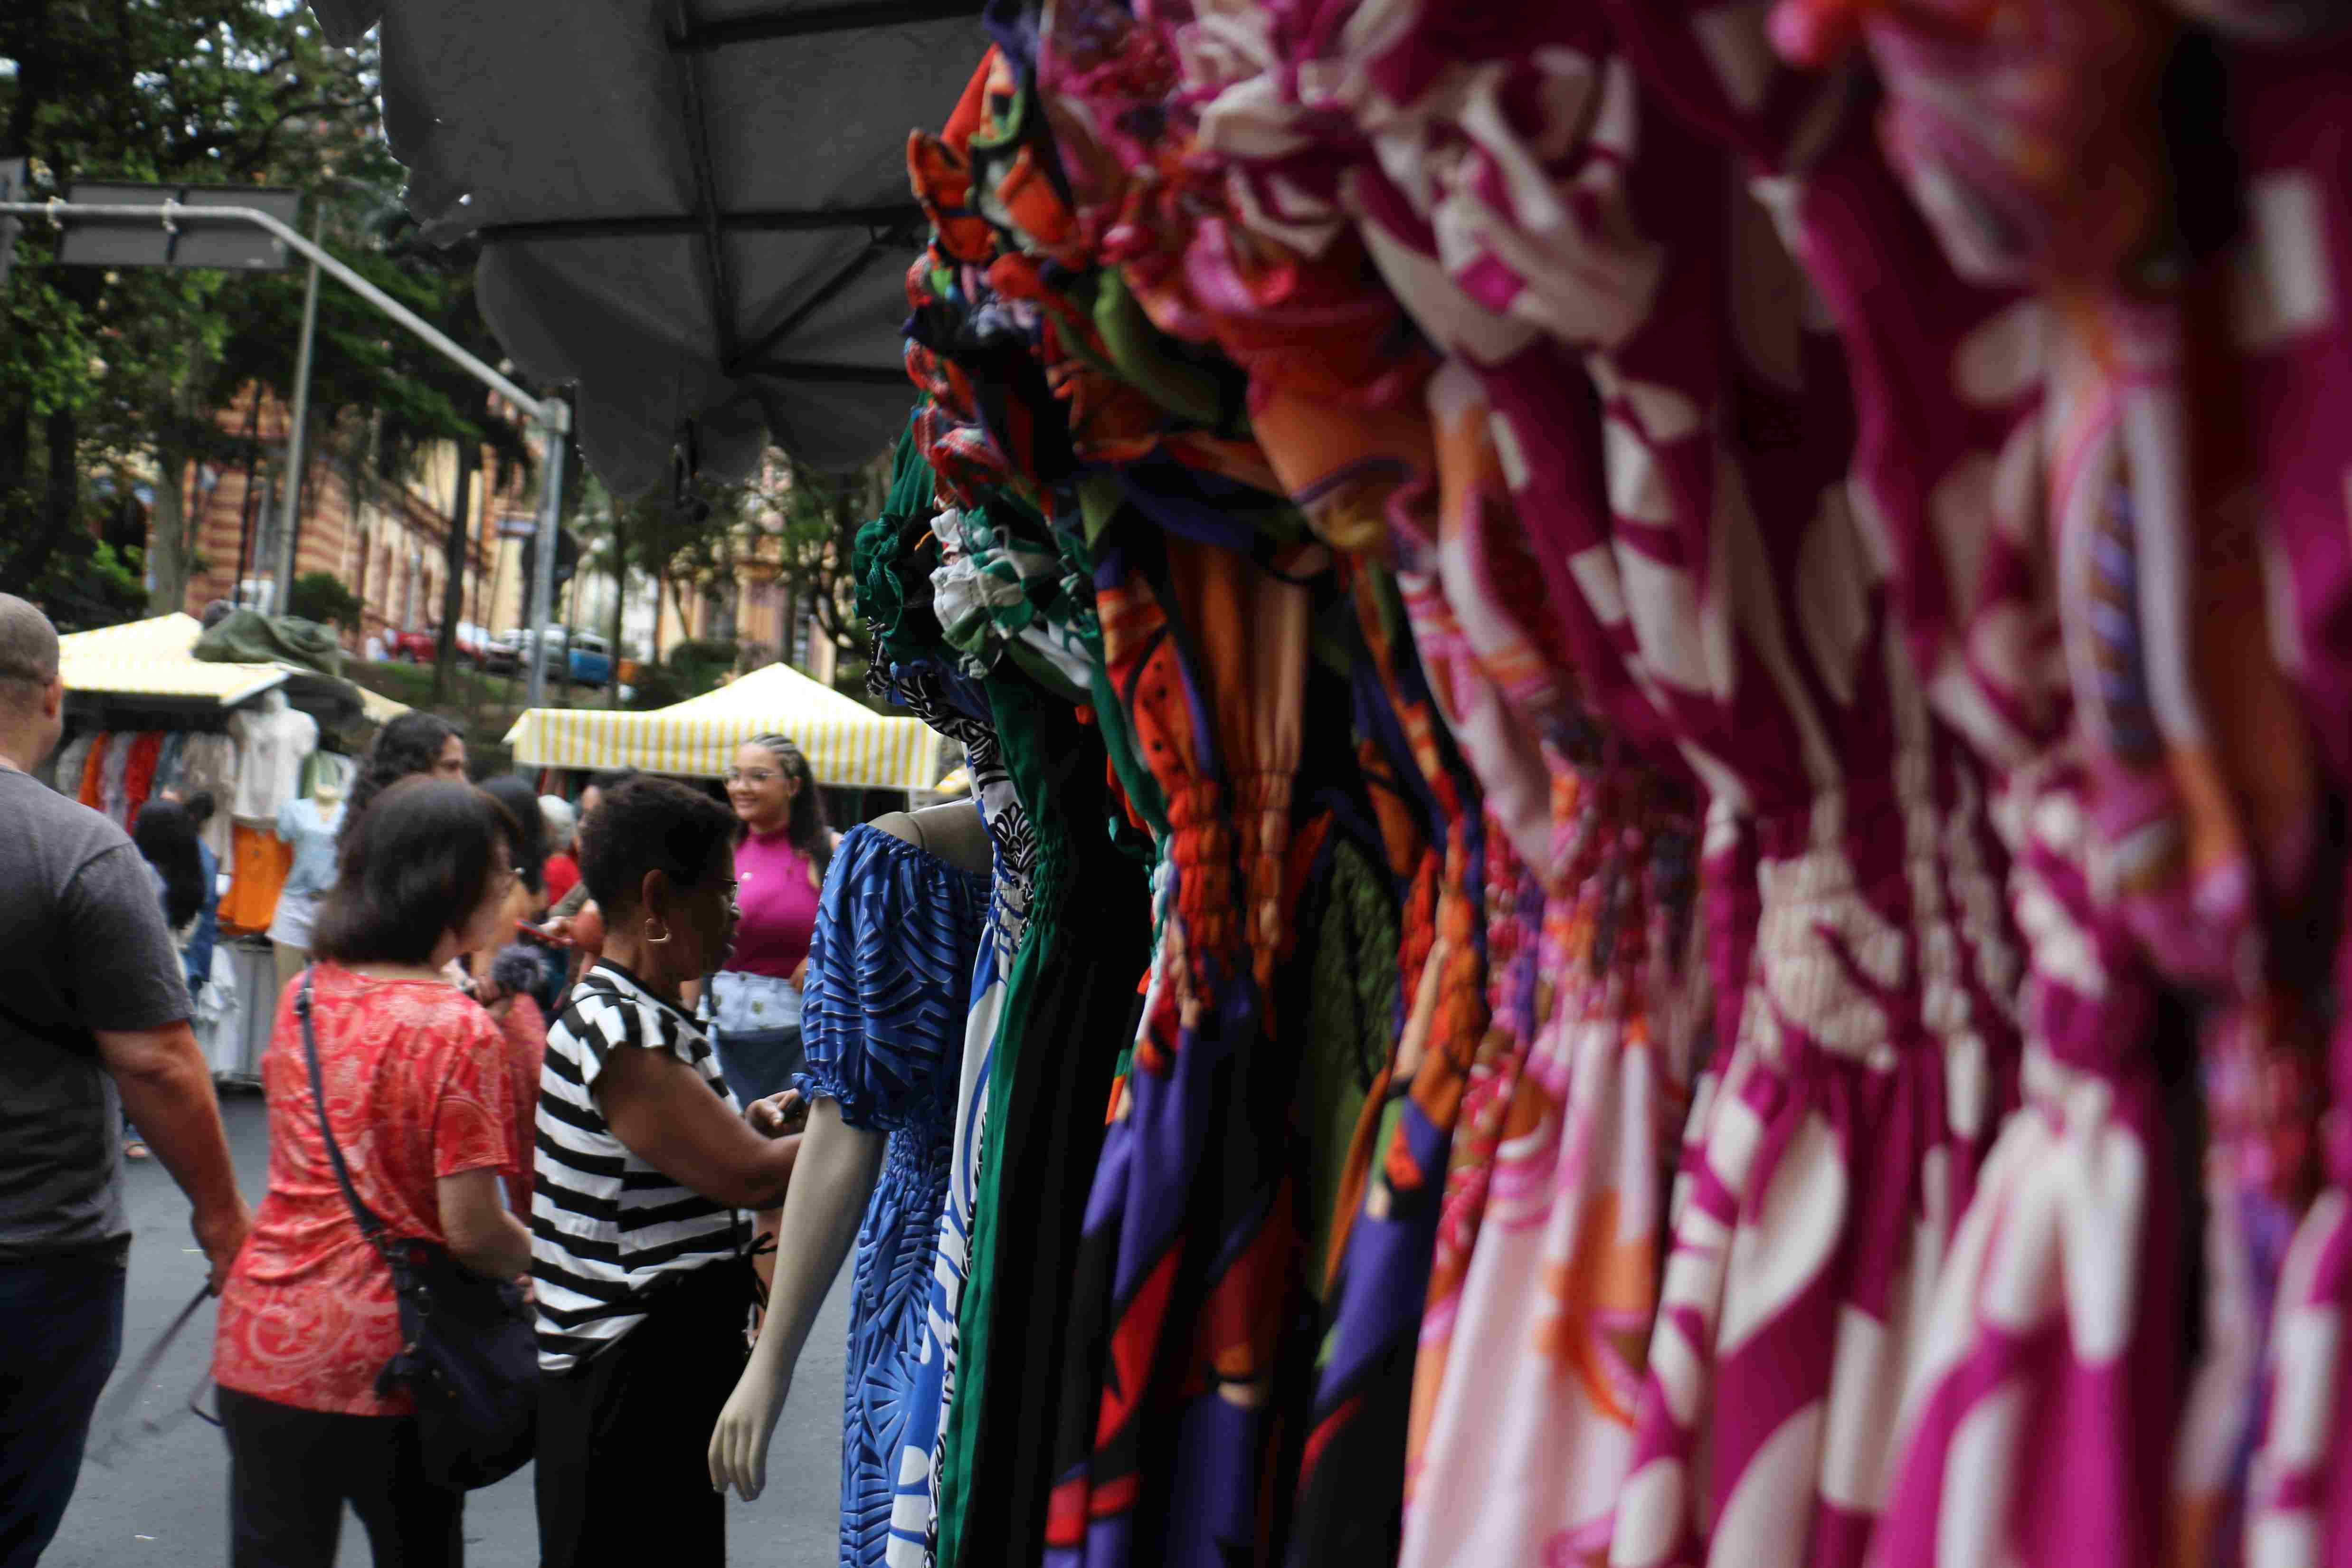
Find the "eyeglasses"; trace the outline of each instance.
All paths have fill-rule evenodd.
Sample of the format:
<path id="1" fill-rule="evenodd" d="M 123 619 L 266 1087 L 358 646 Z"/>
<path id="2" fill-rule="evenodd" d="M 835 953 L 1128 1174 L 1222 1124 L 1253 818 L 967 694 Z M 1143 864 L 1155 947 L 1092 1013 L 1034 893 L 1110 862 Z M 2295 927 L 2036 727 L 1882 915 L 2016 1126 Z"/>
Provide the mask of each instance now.
<path id="1" fill-rule="evenodd" d="M 746 770 L 730 769 L 724 775 L 724 781 L 730 784 L 745 782 L 761 784 L 784 775 L 772 769 L 759 769 Z"/>

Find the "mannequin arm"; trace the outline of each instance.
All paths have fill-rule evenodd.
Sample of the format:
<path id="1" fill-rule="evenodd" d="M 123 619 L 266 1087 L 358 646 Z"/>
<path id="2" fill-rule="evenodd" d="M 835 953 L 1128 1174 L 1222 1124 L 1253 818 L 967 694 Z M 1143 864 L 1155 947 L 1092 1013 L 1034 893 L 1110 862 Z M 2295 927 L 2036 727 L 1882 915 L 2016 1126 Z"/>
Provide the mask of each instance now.
<path id="1" fill-rule="evenodd" d="M 812 1108 L 797 1165 L 782 1210 L 773 1285 L 756 1347 L 714 1430 L 708 1455 L 711 1481 L 720 1492 L 732 1485 L 747 1501 L 757 1498 L 764 1488 L 767 1448 L 811 1327 L 857 1234 L 880 1172 L 887 1135 L 843 1123 L 836 1101 L 820 1099 Z"/>

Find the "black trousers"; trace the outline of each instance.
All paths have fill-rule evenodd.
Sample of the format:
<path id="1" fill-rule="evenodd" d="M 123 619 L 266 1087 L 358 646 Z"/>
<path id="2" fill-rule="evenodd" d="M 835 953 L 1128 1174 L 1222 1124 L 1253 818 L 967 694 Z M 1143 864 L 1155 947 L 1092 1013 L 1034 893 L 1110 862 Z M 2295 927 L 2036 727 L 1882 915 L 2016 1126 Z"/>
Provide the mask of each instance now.
<path id="1" fill-rule="evenodd" d="M 462 1519 L 465 1493 L 438 1487 L 424 1479 L 415 1421 L 410 1417 L 356 1415 L 303 1410 L 223 1387 L 217 1402 L 231 1456 L 230 1568 L 333 1568 L 345 1502 L 349 1502 L 368 1534 L 375 1568 L 460 1568 L 464 1558 Z"/>
<path id="2" fill-rule="evenodd" d="M 724 1500 L 710 1486 L 707 1455 L 716 1420 L 746 1364 L 744 1330 L 753 1276 L 741 1259 L 730 1257 L 657 1284 L 650 1295 L 648 1317 L 580 1366 L 542 1382 L 535 1477 L 542 1568 L 722 1568 L 726 1561 Z"/>

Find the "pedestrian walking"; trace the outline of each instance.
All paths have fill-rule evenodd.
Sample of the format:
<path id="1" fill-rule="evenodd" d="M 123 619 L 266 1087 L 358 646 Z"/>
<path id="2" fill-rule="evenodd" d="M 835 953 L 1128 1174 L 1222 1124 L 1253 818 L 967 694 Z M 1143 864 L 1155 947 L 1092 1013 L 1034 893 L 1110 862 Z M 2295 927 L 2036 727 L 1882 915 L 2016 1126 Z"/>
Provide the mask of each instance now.
<path id="1" fill-rule="evenodd" d="M 671 781 L 640 778 L 612 787 L 585 819 L 582 875 L 605 921 L 602 956 L 573 987 L 550 1035 L 540 1097 L 534 1193 L 533 1268 L 543 1374 L 536 1478 L 542 1568 L 633 1568 L 652 1557 L 674 1568 L 715 1568 L 725 1562 L 723 1499 L 711 1489 L 705 1455 L 710 1431 L 744 1364 L 746 1320 L 754 1298 L 746 1211 L 781 1205 L 799 1147 L 796 1136 L 769 1140 L 747 1123 L 703 1034 L 680 1003 L 682 987 L 723 965 L 735 922 L 734 818 L 710 797 Z"/>
<path id="2" fill-rule="evenodd" d="M 491 963 L 517 942 L 519 928 L 536 925 L 545 914 L 548 902 L 546 868 L 550 861 L 539 797 L 523 780 L 510 773 L 486 780 L 483 786 L 521 824 L 521 842 L 517 846 L 516 865 L 522 875 L 509 896 L 506 924 L 501 929 L 499 949 L 472 956 L 468 963 L 478 981 L 488 983 Z M 529 964 L 534 973 L 530 984 L 523 988 L 543 1016 L 551 1014 L 569 973 L 565 956 L 546 942 L 526 944 L 514 963 Z"/>
<path id="3" fill-rule="evenodd" d="M 180 803 L 186 815 L 191 833 L 194 835 L 205 894 L 204 902 L 193 933 L 182 946 L 185 973 L 193 996 L 211 981 L 213 958 L 217 943 L 220 893 L 219 858 L 205 839 L 204 833 L 216 808 L 215 798 L 209 791 L 198 790 L 184 798 L 169 790 L 163 798 Z"/>
<path id="4" fill-rule="evenodd" d="M 520 842 L 513 856 L 518 877 L 501 913 L 493 947 L 467 955 L 475 997 L 499 1024 L 514 1091 L 518 1163 L 509 1194 L 517 1213 L 529 1215 L 537 1096 L 546 1046 L 548 1020 L 569 977 L 566 955 L 550 944 L 516 941 L 517 929 L 537 921 L 545 904 L 543 824 L 537 796 L 520 778 L 506 773 L 485 782 L 483 788 L 507 808 L 520 826 Z"/>
<path id="5" fill-rule="evenodd" d="M 594 905 L 586 882 L 576 878 L 581 849 L 581 836 L 589 818 L 606 793 L 636 775 L 631 769 L 595 773 L 584 786 L 576 805 L 575 823 L 571 844 L 575 879 L 570 891 L 558 895 L 551 908 L 546 931 L 552 941 L 571 951 L 570 974 L 574 979 L 593 963 L 600 951 L 604 929 L 602 912 Z"/>
<path id="6" fill-rule="evenodd" d="M 187 988 L 150 871 L 126 833 L 103 816 L 39 784 L 30 774 L 56 746 L 63 727 L 58 635 L 43 613 L 22 598 L 0 593 L 0 951 L 10 958 L 10 980 L 0 998 L 0 1568 L 32 1568 L 55 1534 L 78 1480 L 92 1409 L 121 1351 L 130 1233 L 121 1189 L 121 1121 L 126 1110 L 192 1204 L 192 1227 L 217 1289 L 244 1243 L 250 1220 L 237 1188 L 208 1070 L 190 1027 Z"/>
<path id="7" fill-rule="evenodd" d="M 735 855 L 741 916 L 728 966 L 711 978 L 707 1015 L 714 1023 L 718 1051 L 730 1087 L 745 1104 L 780 1092 L 802 1062 L 802 990 L 824 877 L 835 846 L 808 762 L 788 738 L 768 733 L 742 744 L 724 778 L 730 801 L 741 829 Z"/>
<path id="8" fill-rule="evenodd" d="M 180 957 L 183 978 L 193 1001 L 209 970 L 209 941 L 202 977 L 194 967 L 189 952 L 204 928 L 206 915 L 217 907 L 217 887 L 205 869 L 208 852 L 197 838 L 197 827 L 181 804 L 161 797 L 142 806 L 133 825 L 132 840 L 149 869 L 168 929 Z M 151 1150 L 126 1123 L 123 1152 L 126 1159 L 141 1162 L 151 1157 Z"/>
<path id="9" fill-rule="evenodd" d="M 313 1096 L 296 986 L 281 996 L 261 1071 L 269 1108 L 269 1181 L 248 1246 L 225 1289 L 213 1366 L 230 1455 L 231 1568 L 331 1568 L 346 1502 L 362 1521 L 379 1568 L 446 1568 L 463 1562 L 462 1495 L 425 1478 L 412 1401 L 404 1392 L 379 1393 L 377 1377 L 404 1344 L 390 1268 L 361 1231 L 340 1186 L 320 1123 L 320 1099 L 361 1200 L 399 1237 L 431 1242 L 484 1278 L 514 1280 L 530 1267 L 529 1234 L 500 1200 L 499 1181 L 516 1166 L 512 1083 L 500 1033 L 478 1005 L 448 981 L 447 965 L 493 940 L 511 889 L 517 825 L 490 795 L 462 783 L 419 776 L 386 788 L 344 837 L 338 878 L 317 916 L 308 981 L 322 1093 Z"/>
<path id="10" fill-rule="evenodd" d="M 551 904 L 565 898 L 577 886 L 579 879 L 575 840 L 577 819 L 573 805 L 558 795 L 541 795 L 539 802 L 550 850 L 544 871 L 548 899 Z"/>
<path id="11" fill-rule="evenodd" d="M 406 777 L 426 774 L 456 782 L 466 779 L 468 757 L 463 738 L 450 722 L 432 713 L 413 711 L 397 716 L 378 731 L 362 760 L 344 805 L 341 833 L 345 836 L 379 794 Z"/>

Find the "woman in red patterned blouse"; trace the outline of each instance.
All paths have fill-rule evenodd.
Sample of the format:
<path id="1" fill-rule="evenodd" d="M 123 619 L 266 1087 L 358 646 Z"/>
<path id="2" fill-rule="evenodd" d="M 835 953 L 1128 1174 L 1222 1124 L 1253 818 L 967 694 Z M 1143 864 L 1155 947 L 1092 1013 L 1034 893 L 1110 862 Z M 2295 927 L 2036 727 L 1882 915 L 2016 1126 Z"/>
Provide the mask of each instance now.
<path id="1" fill-rule="evenodd" d="M 398 1236 L 431 1239 L 487 1277 L 516 1278 L 530 1268 L 529 1234 L 500 1202 L 499 1179 L 516 1165 L 514 1086 L 498 1026 L 441 973 L 454 955 L 494 942 L 511 883 L 516 826 L 495 799 L 466 784 L 418 777 L 388 788 L 343 837 L 340 878 L 319 914 L 313 948 L 313 1017 L 328 1113 L 361 1197 Z M 232 1565 L 331 1568 L 346 1500 L 367 1530 L 377 1563 L 436 1568 L 462 1563 L 462 1497 L 423 1479 L 409 1400 L 375 1393 L 376 1377 L 402 1343 L 389 1270 L 352 1220 L 321 1138 L 291 988 L 281 1001 L 262 1070 L 269 1108 L 269 1190 L 222 1296 L 214 1368 L 231 1457 Z"/>

